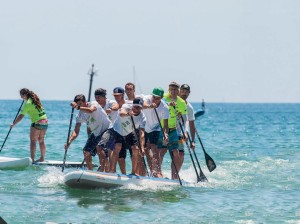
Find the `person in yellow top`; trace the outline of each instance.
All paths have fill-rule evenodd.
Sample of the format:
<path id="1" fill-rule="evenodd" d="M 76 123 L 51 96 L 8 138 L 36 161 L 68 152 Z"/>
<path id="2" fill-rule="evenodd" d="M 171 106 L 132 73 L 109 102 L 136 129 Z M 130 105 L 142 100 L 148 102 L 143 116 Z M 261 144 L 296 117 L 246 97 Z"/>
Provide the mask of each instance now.
<path id="1" fill-rule="evenodd" d="M 46 145 L 45 144 L 44 139 L 48 125 L 48 121 L 47 116 L 39 98 L 34 92 L 26 88 L 22 88 L 20 91 L 20 97 L 26 102 L 22 108 L 21 112 L 16 119 L 10 126 L 11 128 L 15 126 L 18 122 L 20 122 L 27 113 L 31 119 L 30 136 L 30 150 L 31 158 L 33 162 L 41 162 L 45 160 Z M 40 158 L 34 161 L 36 152 L 36 142 L 39 142 L 40 152 Z"/>
<path id="2" fill-rule="evenodd" d="M 171 82 L 169 85 L 169 89 L 168 93 L 165 94 L 163 100 L 167 104 L 169 108 L 170 116 L 168 120 L 169 131 L 168 140 L 168 144 L 166 145 L 163 144 L 163 136 L 160 137 L 160 140 L 158 144 L 158 148 L 160 149 L 160 153 L 161 163 L 167 150 L 168 149 L 172 155 L 174 163 L 173 162 L 171 166 L 172 174 L 172 179 L 179 179 L 176 169 L 179 173 L 180 163 L 180 158 L 178 148 L 178 137 L 177 126 L 180 118 L 181 119 L 182 114 L 185 118 L 186 116 L 186 105 L 185 101 L 181 98 L 179 96 L 179 90 L 180 86 L 179 84 L 175 82 Z M 175 163 L 175 168 L 174 166 Z"/>

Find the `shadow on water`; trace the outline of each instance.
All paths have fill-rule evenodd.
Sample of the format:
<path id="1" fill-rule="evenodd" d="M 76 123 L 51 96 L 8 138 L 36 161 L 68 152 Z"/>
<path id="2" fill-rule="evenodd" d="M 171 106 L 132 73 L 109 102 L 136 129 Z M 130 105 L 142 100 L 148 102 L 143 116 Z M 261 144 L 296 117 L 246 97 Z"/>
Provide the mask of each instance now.
<path id="1" fill-rule="evenodd" d="M 117 211 L 130 212 L 134 211 L 145 205 L 149 205 L 155 203 L 179 203 L 183 200 L 189 197 L 189 192 L 180 188 L 175 188 L 166 190 L 146 191 L 127 189 L 118 188 L 112 189 L 106 189 L 86 190 L 74 189 L 67 187 L 65 188 L 67 195 L 67 200 L 77 200 L 77 204 L 78 206 L 87 208 L 91 206 L 103 206 L 103 209 L 110 212 L 119 212 Z"/>

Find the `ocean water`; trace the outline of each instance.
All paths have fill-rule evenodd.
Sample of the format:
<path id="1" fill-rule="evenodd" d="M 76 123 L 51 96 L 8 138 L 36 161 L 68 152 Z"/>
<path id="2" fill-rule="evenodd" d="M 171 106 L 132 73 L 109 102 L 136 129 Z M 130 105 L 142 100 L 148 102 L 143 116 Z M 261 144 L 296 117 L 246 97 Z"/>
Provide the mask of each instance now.
<path id="1" fill-rule="evenodd" d="M 213 158 L 217 165 L 217 169 L 210 173 L 206 166 L 203 153 L 197 140 L 196 143 L 196 152 L 203 171 L 208 179 L 208 183 L 195 183 L 188 187 L 179 187 L 145 186 L 141 187 L 129 186 L 109 190 L 105 189 L 87 190 L 71 189 L 63 184 L 63 175 L 75 168 L 68 168 L 62 173 L 61 168 L 49 167 L 36 167 L 32 166 L 17 170 L 0 170 L 0 216 L 8 223 L 154 223 L 300 223 L 300 104 L 226 104 L 206 103 L 206 114 L 196 120 L 196 126 L 207 153 Z M 63 160 L 64 150 L 63 146 L 66 142 L 71 110 L 68 101 L 43 101 L 49 120 L 49 127 L 46 138 L 47 150 L 46 158 L 53 160 Z M 0 156 L 15 157 L 29 157 L 29 132 L 30 120 L 26 117 L 12 130 Z M 20 100 L 10 101 L 0 100 L 0 141 L 1 145 L 9 130 L 9 125 L 13 120 L 20 105 Z M 86 139 L 86 131 L 83 125 L 80 135 L 73 143 L 67 155 L 67 161 L 82 161 L 82 148 Z M 180 173 L 181 178 L 187 181 L 196 182 L 196 176 L 188 153 L 186 153 L 184 165 Z M 164 174 L 170 177 L 170 157 L 166 155 L 163 166 Z M 192 103 L 196 109 L 200 108 L 200 103 Z M 131 159 L 127 158 L 127 164 Z"/>

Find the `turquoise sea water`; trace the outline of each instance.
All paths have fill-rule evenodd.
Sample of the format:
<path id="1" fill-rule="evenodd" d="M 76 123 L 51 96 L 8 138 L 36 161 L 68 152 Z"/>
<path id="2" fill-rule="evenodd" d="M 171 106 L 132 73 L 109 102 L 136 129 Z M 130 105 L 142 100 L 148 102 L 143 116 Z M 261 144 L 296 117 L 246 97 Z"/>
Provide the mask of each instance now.
<path id="1" fill-rule="evenodd" d="M 206 115 L 197 119 L 196 125 L 208 154 L 217 162 L 217 169 L 210 173 L 206 167 L 202 150 L 197 140 L 196 151 L 202 169 L 210 182 L 195 184 L 189 187 L 129 186 L 108 190 L 103 189 L 93 190 L 85 190 L 71 189 L 63 184 L 63 175 L 73 169 L 67 167 L 62 174 L 61 168 L 49 167 L 29 167 L 19 170 L 0 170 L 0 216 L 9 223 L 44 223 L 48 222 L 63 223 L 300 223 L 300 168 L 299 164 L 300 154 L 300 104 L 218 104 L 206 103 Z M 57 160 L 62 160 L 64 152 L 63 146 L 66 141 L 71 109 L 67 101 L 43 101 L 44 105 L 48 115 L 50 123 L 46 138 L 47 150 L 46 159 Z M 29 156 L 29 128 L 30 122 L 27 117 L 12 130 L 0 156 L 15 157 L 24 157 Z M 11 101 L 0 100 L 0 144 L 5 139 L 11 123 L 21 103 L 21 100 Z M 86 139 L 85 127 L 83 127 L 79 136 L 71 146 L 66 159 L 72 161 L 82 161 L 81 149 Z M 184 166 L 180 174 L 184 180 L 195 182 L 196 176 L 188 154 L 186 153 Z M 163 167 L 165 176 L 170 176 L 170 157 L 166 156 Z M 196 109 L 200 108 L 200 104 L 194 103 Z"/>

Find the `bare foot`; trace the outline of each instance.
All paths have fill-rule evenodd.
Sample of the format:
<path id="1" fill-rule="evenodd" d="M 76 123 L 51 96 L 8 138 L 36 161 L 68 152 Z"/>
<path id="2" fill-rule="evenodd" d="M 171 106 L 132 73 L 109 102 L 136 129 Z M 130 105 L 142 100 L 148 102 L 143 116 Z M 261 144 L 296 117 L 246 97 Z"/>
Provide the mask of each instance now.
<path id="1" fill-rule="evenodd" d="M 35 163 L 38 162 L 43 162 L 45 160 L 40 158 L 39 159 L 34 161 Z"/>

